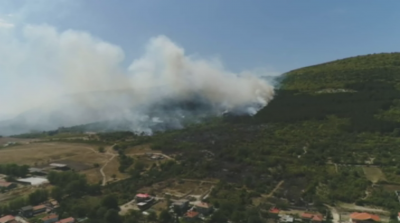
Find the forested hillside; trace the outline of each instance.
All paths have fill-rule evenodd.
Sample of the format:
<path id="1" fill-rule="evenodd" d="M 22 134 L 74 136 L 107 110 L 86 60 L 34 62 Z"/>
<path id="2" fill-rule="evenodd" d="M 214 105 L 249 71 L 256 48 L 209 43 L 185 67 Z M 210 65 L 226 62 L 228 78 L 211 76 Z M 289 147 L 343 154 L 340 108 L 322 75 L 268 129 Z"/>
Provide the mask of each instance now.
<path id="1" fill-rule="evenodd" d="M 264 222 L 263 213 L 270 207 L 275 205 L 281 208 L 296 206 L 304 207 L 310 205 L 324 214 L 324 204 L 338 205 L 342 202 L 381 207 L 390 211 L 395 218 L 400 206 L 393 189 L 400 189 L 400 53 L 389 53 L 354 57 L 295 70 L 284 74 L 275 98 L 270 104 L 253 117 L 228 116 L 189 126 L 181 130 L 168 131 L 149 136 L 137 136 L 124 132 L 98 134 L 100 140 L 116 144 L 120 154 L 124 154 L 124 150 L 140 145 L 150 145 L 152 149 L 175 157 L 174 161 L 167 162 L 157 168 L 153 167 L 145 174 L 135 171 L 130 171 L 131 178 L 107 185 L 102 192 L 106 194 L 114 194 L 121 203 L 127 202 L 141 188 L 170 178 L 199 179 L 219 179 L 218 183 L 207 200 L 220 208 L 209 222 L 225 222 L 229 219 L 236 223 L 251 216 L 255 222 Z M 82 127 L 64 128 L 61 132 L 86 130 Z M 93 211 L 96 207 L 86 206 L 87 212 Z M 378 176 L 371 174 L 371 170 L 382 174 Z"/>

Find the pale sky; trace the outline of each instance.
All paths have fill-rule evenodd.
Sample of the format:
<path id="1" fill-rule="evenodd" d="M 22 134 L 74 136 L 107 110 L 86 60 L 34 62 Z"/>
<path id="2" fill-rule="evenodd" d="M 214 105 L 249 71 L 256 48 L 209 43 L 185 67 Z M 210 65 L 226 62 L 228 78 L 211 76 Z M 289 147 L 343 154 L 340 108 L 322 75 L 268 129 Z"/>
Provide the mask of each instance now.
<path id="1" fill-rule="evenodd" d="M 400 1 L 346 0 L 325 1 L 309 0 L 256 0 L 252 1 L 234 0 L 144 0 L 122 1 L 98 0 L 0 0 L 0 119 L 18 113 L 34 104 L 67 92 L 60 84 L 60 78 L 54 76 L 61 75 L 65 79 L 59 67 L 75 67 L 70 72 L 82 72 L 77 68 L 84 67 L 84 72 L 118 72 L 129 67 L 132 62 L 142 56 L 150 39 L 161 35 L 167 37 L 185 50 L 185 54 L 195 57 L 216 59 L 229 71 L 239 73 L 243 71 L 259 71 L 269 74 L 281 73 L 301 67 L 346 57 L 371 53 L 399 51 L 400 30 L 398 26 L 400 19 Z M 74 49 L 85 49 L 74 59 Z M 97 68 L 84 66 L 88 63 L 98 64 Z M 76 60 L 66 63 L 62 59 L 67 57 Z M 81 58 L 88 59 L 80 64 Z"/>

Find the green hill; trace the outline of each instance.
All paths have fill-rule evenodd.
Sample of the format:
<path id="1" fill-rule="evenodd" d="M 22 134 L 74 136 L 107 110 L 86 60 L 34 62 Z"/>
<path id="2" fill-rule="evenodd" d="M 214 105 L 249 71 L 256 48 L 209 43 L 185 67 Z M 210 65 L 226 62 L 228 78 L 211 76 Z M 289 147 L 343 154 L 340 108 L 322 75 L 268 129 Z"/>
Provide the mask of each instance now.
<path id="1" fill-rule="evenodd" d="M 207 200 L 217 206 L 219 210 L 211 222 L 224 222 L 228 219 L 237 222 L 250 217 L 256 218 L 253 222 L 264 222 L 268 209 L 275 205 L 281 208 L 293 206 L 301 206 L 327 213 L 323 204 L 336 205 L 341 202 L 382 207 L 392 212 L 395 218 L 400 208 L 398 200 L 393 191 L 400 188 L 400 64 L 400 53 L 391 53 L 355 57 L 303 68 L 286 73 L 283 77 L 275 99 L 266 107 L 253 117 L 229 116 L 190 126 L 184 129 L 164 132 L 151 136 L 134 136 L 132 140 L 127 141 L 124 137 L 133 137 L 129 134 L 117 132 L 100 134 L 100 139 L 112 143 L 118 143 L 121 155 L 126 148 L 149 143 L 153 149 L 176 156 L 176 162 L 170 161 L 157 167 L 153 166 L 144 175 L 137 171 L 130 172 L 131 178 L 108 185 L 103 192 L 107 194 L 117 194 L 121 204 L 125 202 L 142 188 L 167 179 L 198 179 L 211 178 L 220 180 Z"/>

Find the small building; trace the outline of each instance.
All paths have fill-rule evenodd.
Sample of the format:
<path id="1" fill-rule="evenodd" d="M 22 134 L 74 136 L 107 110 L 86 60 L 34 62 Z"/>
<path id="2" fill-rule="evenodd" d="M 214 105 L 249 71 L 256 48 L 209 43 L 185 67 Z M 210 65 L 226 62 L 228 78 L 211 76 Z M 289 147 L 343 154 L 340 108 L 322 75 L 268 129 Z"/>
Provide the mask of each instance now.
<path id="1" fill-rule="evenodd" d="M 284 216 L 280 216 L 279 222 L 284 223 L 293 223 L 294 221 L 294 217 L 289 215 L 282 215 Z"/>
<path id="2" fill-rule="evenodd" d="M 70 170 L 70 168 L 65 164 L 53 163 L 52 162 L 49 166 L 56 170 L 65 171 Z"/>
<path id="3" fill-rule="evenodd" d="M 183 199 L 179 200 L 178 200 L 174 202 L 173 203 L 173 208 L 175 209 L 179 209 L 181 211 L 186 211 L 189 207 L 189 200 Z"/>
<path id="4" fill-rule="evenodd" d="M 8 216 L 0 217 L 0 223 L 17 223 L 17 221 L 16 221 L 14 216 L 10 215 L 6 215 Z"/>
<path id="5" fill-rule="evenodd" d="M 18 186 L 14 183 L 10 182 L 8 182 L 0 180 L 0 189 L 5 188 L 3 189 L 9 190 L 14 188 Z"/>
<path id="6" fill-rule="evenodd" d="M 33 207 L 31 206 L 24 206 L 26 207 L 22 207 L 20 210 L 20 215 L 27 218 L 31 218 L 33 215 Z"/>
<path id="7" fill-rule="evenodd" d="M 151 197 L 149 194 L 137 194 L 135 197 L 136 202 L 143 202 L 148 200 L 152 198 Z"/>
<path id="8" fill-rule="evenodd" d="M 194 211 L 189 211 L 185 213 L 183 217 L 186 221 L 191 222 L 197 221 L 199 218 L 199 214 L 201 213 Z"/>
<path id="9" fill-rule="evenodd" d="M 323 216 L 319 214 L 307 213 L 306 212 L 301 215 L 301 219 L 305 222 L 308 222 L 319 223 L 323 221 Z"/>
<path id="10" fill-rule="evenodd" d="M 36 176 L 44 176 L 48 174 L 41 169 L 39 168 L 30 168 L 28 169 L 30 174 Z"/>
<path id="11" fill-rule="evenodd" d="M 37 186 L 49 183 L 49 182 L 46 178 L 38 177 L 30 177 L 28 178 L 23 178 L 17 179 L 17 182 L 24 184 L 29 185 Z"/>
<path id="12" fill-rule="evenodd" d="M 57 222 L 55 223 L 75 223 L 75 219 L 72 217 L 68 217 L 70 218 L 67 218 L 60 220 Z"/>
<path id="13" fill-rule="evenodd" d="M 197 212 L 202 213 L 200 214 L 206 215 L 211 214 L 213 210 L 213 208 L 209 203 L 203 202 L 196 202 L 194 205 L 195 208 Z"/>
<path id="14" fill-rule="evenodd" d="M 50 214 L 42 218 L 43 223 L 54 223 L 58 221 L 59 220 L 59 216 L 56 214 Z"/>
<path id="15" fill-rule="evenodd" d="M 141 210 L 145 210 L 149 208 L 154 202 L 155 200 L 154 198 L 150 198 L 150 199 L 143 202 L 141 202 L 137 203 L 137 207 Z"/>
<path id="16" fill-rule="evenodd" d="M 355 212 L 350 215 L 350 223 L 372 223 L 379 222 L 381 221 L 379 216 L 363 212 L 364 213 Z"/>
<path id="17" fill-rule="evenodd" d="M 279 215 L 280 211 L 278 208 L 272 208 L 269 210 L 269 214 L 272 216 L 278 217 L 277 216 Z"/>
<path id="18" fill-rule="evenodd" d="M 44 205 L 39 205 L 32 207 L 32 210 L 34 215 L 43 213 L 47 211 L 47 207 Z"/>

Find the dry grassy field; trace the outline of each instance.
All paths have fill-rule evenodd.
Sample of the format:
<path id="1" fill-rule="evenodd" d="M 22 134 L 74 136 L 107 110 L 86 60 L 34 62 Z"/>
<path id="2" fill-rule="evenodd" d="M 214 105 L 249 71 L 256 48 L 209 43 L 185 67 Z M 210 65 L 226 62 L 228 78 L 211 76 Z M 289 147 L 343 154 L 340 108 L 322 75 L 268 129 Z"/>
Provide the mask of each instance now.
<path id="1" fill-rule="evenodd" d="M 365 175 L 367 179 L 374 183 L 378 183 L 377 182 L 382 180 L 386 180 L 385 176 L 381 169 L 378 167 L 368 167 L 364 166 L 363 169 Z"/>
<path id="2" fill-rule="evenodd" d="M 19 145 L 17 146 L 7 147 L 0 149 L 0 163 L 12 163 L 32 165 L 41 165 L 52 162 L 58 161 L 66 158 L 77 160 L 93 165 L 93 160 L 99 161 L 93 147 L 89 145 L 79 144 L 72 144 L 56 142 L 48 142 L 44 143 L 35 143 Z"/>

